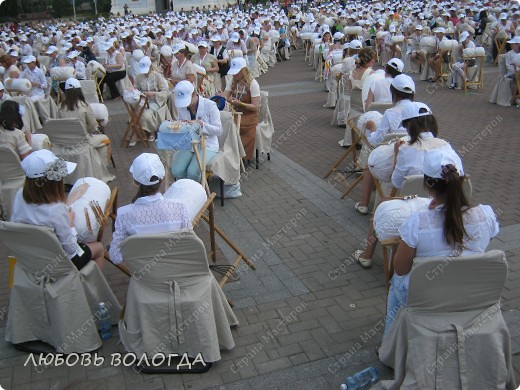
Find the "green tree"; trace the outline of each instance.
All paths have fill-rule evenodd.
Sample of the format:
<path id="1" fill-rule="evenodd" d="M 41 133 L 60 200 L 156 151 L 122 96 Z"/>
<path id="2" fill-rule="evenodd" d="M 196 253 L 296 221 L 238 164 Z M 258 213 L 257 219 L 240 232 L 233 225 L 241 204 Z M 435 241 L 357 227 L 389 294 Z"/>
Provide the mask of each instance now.
<path id="1" fill-rule="evenodd" d="M 61 18 L 59 17 L 69 16 L 73 14 L 73 9 L 72 4 L 68 1 L 70 0 L 51 0 L 50 3 L 52 6 L 53 13 L 54 17 Z"/>
<path id="2" fill-rule="evenodd" d="M 6 21 L 11 19 L 12 18 L 16 18 L 17 16 L 21 11 L 21 8 L 18 0 L 8 0 L 3 2 L 0 6 L 0 21 Z"/>

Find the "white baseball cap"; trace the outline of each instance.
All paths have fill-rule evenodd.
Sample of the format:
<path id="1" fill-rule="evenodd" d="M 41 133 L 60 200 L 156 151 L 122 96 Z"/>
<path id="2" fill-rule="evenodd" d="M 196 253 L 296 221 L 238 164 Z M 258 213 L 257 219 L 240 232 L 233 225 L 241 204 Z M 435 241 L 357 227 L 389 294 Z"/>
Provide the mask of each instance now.
<path id="1" fill-rule="evenodd" d="M 65 90 L 72 89 L 81 88 L 81 85 L 79 81 L 75 78 L 68 78 L 65 82 Z"/>
<path id="2" fill-rule="evenodd" d="M 423 171 L 424 175 L 434 178 L 439 179 L 443 178 L 443 168 L 447 165 L 453 165 L 457 171 L 460 176 L 464 176 L 464 172 L 462 162 L 460 158 L 455 151 L 451 148 L 442 148 L 444 149 L 439 149 L 428 151 L 425 156 L 423 164 Z"/>
<path id="3" fill-rule="evenodd" d="M 51 54 L 55 52 L 58 52 L 58 48 L 55 46 L 51 46 L 53 45 L 49 46 L 46 52 L 46 54 Z"/>
<path id="4" fill-rule="evenodd" d="M 437 27 L 432 31 L 435 33 L 440 33 L 444 34 L 446 33 L 446 29 L 443 27 Z"/>
<path id="5" fill-rule="evenodd" d="M 144 52 L 140 49 L 135 49 L 132 53 L 132 58 L 137 61 L 140 61 L 144 56 Z"/>
<path id="6" fill-rule="evenodd" d="M 360 50 L 362 48 L 362 44 L 361 41 L 357 40 L 352 40 L 349 45 L 350 50 L 351 49 Z"/>
<path id="7" fill-rule="evenodd" d="M 216 34 L 212 36 L 211 41 L 216 42 L 218 42 L 222 40 L 221 36 L 218 34 Z"/>
<path id="8" fill-rule="evenodd" d="M 425 104 L 421 102 L 410 102 L 412 103 L 404 105 L 401 111 L 401 120 L 403 121 L 418 117 L 424 116 L 433 115 L 431 109 Z"/>
<path id="9" fill-rule="evenodd" d="M 165 176 L 165 169 L 163 164 L 157 154 L 149 153 L 143 153 L 135 158 L 129 170 L 133 177 L 135 181 L 143 185 L 153 185 L 159 183 Z M 159 179 L 152 181 L 150 180 L 154 175 Z"/>
<path id="10" fill-rule="evenodd" d="M 197 47 L 201 47 L 208 48 L 208 43 L 205 41 L 200 41 L 197 46 Z"/>
<path id="11" fill-rule="evenodd" d="M 397 90 L 402 92 L 412 94 L 410 93 L 415 93 L 415 85 L 413 80 L 410 76 L 402 74 L 397 76 L 392 80 L 391 85 Z"/>
<path id="12" fill-rule="evenodd" d="M 500 20 L 507 20 L 508 16 L 507 13 L 504 12 L 500 14 L 499 19 Z"/>
<path id="13" fill-rule="evenodd" d="M 514 44 L 519 44 L 520 42 L 520 35 L 516 35 L 515 37 L 508 41 L 507 42 L 507 43 Z"/>
<path id="14" fill-rule="evenodd" d="M 140 59 L 137 72 L 139 74 L 145 74 L 149 72 L 151 65 L 151 60 L 148 56 L 144 56 L 144 57 Z"/>
<path id="15" fill-rule="evenodd" d="M 231 38 L 230 36 L 231 41 L 235 42 L 239 42 L 240 40 L 240 36 L 238 32 L 234 32 L 233 34 L 232 32 Z"/>
<path id="16" fill-rule="evenodd" d="M 423 26 L 421 25 L 417 25 L 415 29 L 418 30 L 423 30 Z"/>
<path id="17" fill-rule="evenodd" d="M 69 162 L 57 157 L 54 153 L 46 149 L 34 151 L 22 160 L 21 165 L 25 173 L 28 178 L 37 178 L 44 177 L 52 181 L 60 181 L 66 176 L 74 171 L 77 165 L 76 163 Z"/>
<path id="18" fill-rule="evenodd" d="M 400 59 L 396 58 L 391 58 L 386 64 L 399 72 L 402 72 L 404 68 L 404 64 Z"/>
<path id="19" fill-rule="evenodd" d="M 246 60 L 242 57 L 236 57 L 231 60 L 229 72 L 228 70 L 227 74 L 230 75 L 235 75 L 239 73 L 247 64 L 246 65 Z"/>
<path id="20" fill-rule="evenodd" d="M 5 88 L 2 82 L 0 80 L 0 91 L 5 90 Z"/>
<path id="21" fill-rule="evenodd" d="M 192 95 L 194 91 L 194 87 L 192 83 L 186 80 L 182 80 L 174 87 L 175 100 L 175 104 L 177 108 L 183 108 L 188 107 L 191 102 Z"/>
<path id="22" fill-rule="evenodd" d="M 69 53 L 67 57 L 70 59 L 73 59 L 78 57 L 80 53 L 78 51 L 74 50 Z"/>
<path id="23" fill-rule="evenodd" d="M 180 44 L 177 44 L 173 46 L 172 50 L 172 54 L 176 54 L 181 50 L 185 49 L 185 46 Z"/>
<path id="24" fill-rule="evenodd" d="M 31 55 L 24 57 L 22 61 L 24 63 L 28 64 L 34 62 L 36 62 L 36 60 L 35 56 Z"/>
<path id="25" fill-rule="evenodd" d="M 460 35 L 459 40 L 460 42 L 464 42 L 470 35 L 471 34 L 467 31 L 463 31 Z"/>

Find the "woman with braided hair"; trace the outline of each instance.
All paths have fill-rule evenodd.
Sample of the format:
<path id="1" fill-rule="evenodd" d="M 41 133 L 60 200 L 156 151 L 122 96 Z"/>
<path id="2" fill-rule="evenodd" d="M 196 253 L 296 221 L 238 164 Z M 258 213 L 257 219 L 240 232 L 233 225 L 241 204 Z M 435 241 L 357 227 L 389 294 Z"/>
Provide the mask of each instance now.
<path id="1" fill-rule="evenodd" d="M 419 257 L 433 257 L 444 256 L 449 257 L 470 255 L 485 252 L 490 240 L 498 234 L 499 228 L 496 216 L 490 206 L 486 205 L 471 206 L 463 190 L 464 173 L 460 157 L 450 148 L 445 148 L 428 151 L 425 156 L 423 166 L 424 184 L 432 198 L 428 208 L 413 214 L 400 226 L 399 231 L 402 240 L 394 259 L 394 268 L 395 272 L 392 278 L 387 303 L 387 313 L 396 313 L 400 307 L 406 303 L 408 292 L 409 276 L 414 258 Z M 389 330 L 395 315 L 387 315 L 385 336 Z"/>

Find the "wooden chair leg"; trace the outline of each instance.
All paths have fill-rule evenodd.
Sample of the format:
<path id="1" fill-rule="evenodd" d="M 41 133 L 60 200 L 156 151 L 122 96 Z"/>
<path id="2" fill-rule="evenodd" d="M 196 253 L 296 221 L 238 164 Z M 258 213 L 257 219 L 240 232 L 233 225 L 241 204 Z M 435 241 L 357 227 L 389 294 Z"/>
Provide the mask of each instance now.
<path id="1" fill-rule="evenodd" d="M 225 206 L 224 205 L 224 197 L 225 199 L 224 192 L 224 182 L 222 178 L 219 178 L 220 182 L 220 187 L 221 203 L 221 207 Z"/>

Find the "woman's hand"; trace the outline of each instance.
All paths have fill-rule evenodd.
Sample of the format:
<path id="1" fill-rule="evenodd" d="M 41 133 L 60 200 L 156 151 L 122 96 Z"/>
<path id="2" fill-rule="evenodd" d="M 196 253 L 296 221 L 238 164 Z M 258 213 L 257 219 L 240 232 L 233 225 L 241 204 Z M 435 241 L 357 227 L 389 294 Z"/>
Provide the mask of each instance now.
<path id="1" fill-rule="evenodd" d="M 400 146 L 404 144 L 406 142 L 402 140 L 398 140 L 394 145 L 394 154 L 397 155 L 399 151 Z"/>

